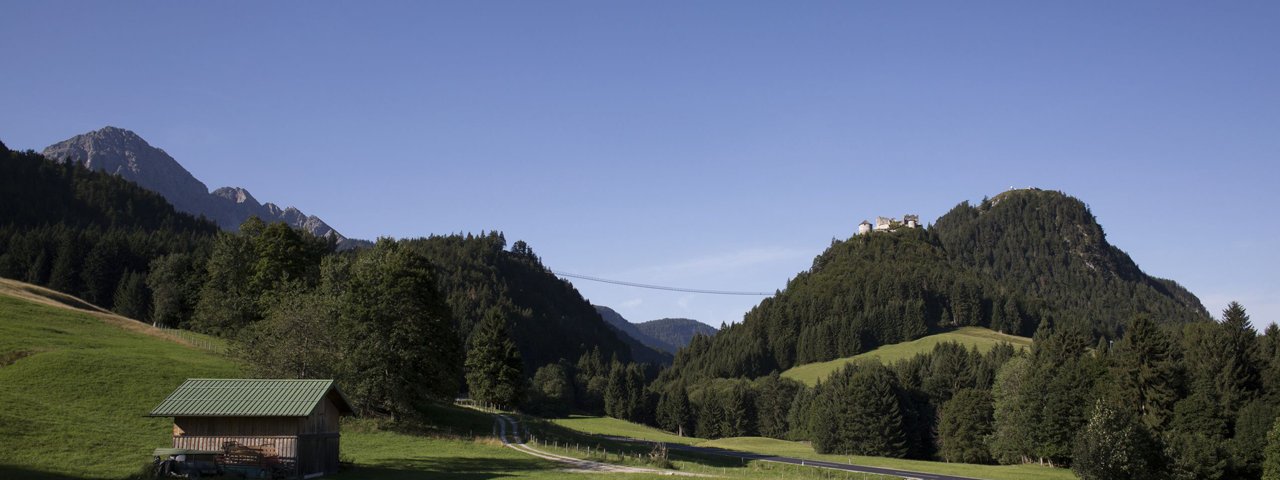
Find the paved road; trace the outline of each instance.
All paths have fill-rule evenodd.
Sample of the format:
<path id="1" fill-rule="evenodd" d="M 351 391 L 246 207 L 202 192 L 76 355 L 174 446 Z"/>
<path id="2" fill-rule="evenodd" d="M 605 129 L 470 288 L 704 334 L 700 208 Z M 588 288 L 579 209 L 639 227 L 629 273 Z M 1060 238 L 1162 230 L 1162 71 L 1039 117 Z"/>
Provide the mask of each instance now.
<path id="1" fill-rule="evenodd" d="M 705 447 L 700 447 L 676 444 L 667 444 L 668 449 L 672 450 L 696 453 L 731 457 L 749 460 L 757 460 L 844 471 L 883 475 L 908 479 L 929 480 L 979 480 L 974 478 L 909 471 L 889 468 L 872 467 L 825 461 L 795 458 Z M 640 443 L 654 443 L 646 441 L 624 437 L 610 437 L 612 440 Z"/>

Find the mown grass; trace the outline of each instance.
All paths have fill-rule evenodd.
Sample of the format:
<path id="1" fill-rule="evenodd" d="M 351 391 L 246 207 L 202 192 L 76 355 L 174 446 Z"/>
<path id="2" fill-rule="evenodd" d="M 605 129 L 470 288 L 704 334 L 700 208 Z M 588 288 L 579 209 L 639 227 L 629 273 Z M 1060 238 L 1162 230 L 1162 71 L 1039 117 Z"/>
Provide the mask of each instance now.
<path id="1" fill-rule="evenodd" d="M 590 435 L 629 436 L 624 432 L 633 432 L 650 437 L 642 439 L 746 452 L 835 462 L 916 472 L 953 475 L 982 479 L 999 480 L 1067 480 L 1076 478 L 1070 470 L 1032 465 L 1014 465 L 1006 466 L 966 464 L 874 457 L 817 454 L 807 442 L 798 442 L 759 437 L 743 437 L 709 440 L 686 437 L 678 437 L 659 431 L 662 435 L 654 435 L 651 428 L 616 419 L 595 417 L 575 417 L 570 419 L 553 419 L 554 424 L 574 430 L 579 434 L 588 435 L 587 440 L 576 440 L 578 448 L 569 447 L 574 451 L 578 451 L 592 441 Z M 597 441 L 591 445 L 613 449 L 623 445 L 616 442 L 604 443 Z M 641 449 L 646 447 L 632 447 L 627 454 L 643 453 Z"/>
<path id="2" fill-rule="evenodd" d="M 708 441 L 698 445 L 702 446 L 809 459 L 821 460 L 867 466 L 888 468 L 927 473 L 942 474 L 994 480 L 1069 480 L 1077 478 L 1070 470 L 1033 465 L 985 465 L 952 463 L 875 457 L 817 454 L 808 443 L 757 437 L 739 437 Z"/>
<path id="3" fill-rule="evenodd" d="M 0 428 L 0 478 L 120 478 L 138 472 L 154 448 L 171 444 L 171 419 L 144 417 L 187 377 L 239 377 L 240 367 L 228 358 L 112 325 L 90 314 L 0 295 L 0 355 L 12 360 L 0 368 Z"/>
<path id="4" fill-rule="evenodd" d="M 604 417 L 577 415 L 573 415 L 567 418 L 550 419 L 550 421 L 565 428 L 597 435 L 603 435 L 625 437 L 649 441 L 691 445 L 704 441 L 704 439 L 678 436 L 662 430 L 651 427 L 609 417 Z"/>
<path id="5" fill-rule="evenodd" d="M 970 348 L 976 347 L 980 351 L 985 353 L 1001 343 L 1009 343 L 1016 348 L 1029 347 L 1033 341 L 1029 338 L 1004 334 L 989 329 L 978 327 L 963 327 L 956 330 L 928 336 L 911 341 L 890 345 L 882 346 L 874 350 L 857 355 L 829 361 L 805 364 L 791 368 L 782 373 L 783 377 L 791 378 L 811 386 L 824 379 L 847 364 L 860 361 L 878 361 L 885 364 L 889 364 L 910 358 L 922 353 L 931 352 L 938 344 L 946 342 L 955 342 Z"/>
<path id="6" fill-rule="evenodd" d="M 820 479 L 885 480 L 893 477 L 822 469 L 764 461 L 745 460 L 728 456 L 669 450 L 667 462 L 656 462 L 648 456 L 653 450 L 653 444 L 612 440 L 600 435 L 638 437 L 625 434 L 630 433 L 645 437 L 648 441 L 672 444 L 692 444 L 706 442 L 702 439 L 676 436 L 648 427 L 610 418 L 577 416 L 571 418 L 550 420 L 524 416 L 521 420 L 526 429 L 522 433 L 531 434 L 530 445 L 541 450 L 565 456 L 601 462 L 647 468 L 672 469 L 681 472 L 724 478 L 816 480 Z M 565 426 L 566 424 L 593 430 L 595 434 Z"/>

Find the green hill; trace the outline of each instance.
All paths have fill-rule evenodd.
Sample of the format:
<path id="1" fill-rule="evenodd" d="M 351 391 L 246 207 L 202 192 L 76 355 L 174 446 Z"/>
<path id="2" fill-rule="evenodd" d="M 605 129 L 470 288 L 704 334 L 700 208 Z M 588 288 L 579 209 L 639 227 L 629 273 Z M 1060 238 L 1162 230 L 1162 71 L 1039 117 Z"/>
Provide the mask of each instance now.
<path id="1" fill-rule="evenodd" d="M 0 478 L 120 478 L 137 472 L 149 459 L 151 449 L 169 444 L 171 423 L 168 419 L 143 417 L 187 377 L 236 377 L 240 370 L 233 361 L 208 351 L 187 346 L 165 337 L 166 333 L 120 317 L 61 308 L 7 295 L 0 295 L 0 406 L 0 438 L 6 439 L 0 451 Z"/>
<path id="2" fill-rule="evenodd" d="M 983 354 L 1000 343 L 1008 343 L 1018 347 L 1030 347 L 1032 340 L 1029 338 L 1005 334 L 981 327 L 964 327 L 953 331 L 928 336 L 906 342 L 883 346 L 871 351 L 849 357 L 823 362 L 817 362 L 797 366 L 785 371 L 781 375 L 812 386 L 845 365 L 858 361 L 873 360 L 888 364 L 907 359 L 919 354 L 931 352 L 936 345 L 946 342 L 958 343 L 970 348 L 975 347 Z"/>

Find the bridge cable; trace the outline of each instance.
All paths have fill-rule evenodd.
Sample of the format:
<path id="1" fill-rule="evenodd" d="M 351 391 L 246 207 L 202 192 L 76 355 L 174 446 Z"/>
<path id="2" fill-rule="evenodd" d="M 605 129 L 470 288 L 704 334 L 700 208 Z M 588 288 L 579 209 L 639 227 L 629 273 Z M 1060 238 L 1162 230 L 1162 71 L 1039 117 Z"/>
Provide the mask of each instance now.
<path id="1" fill-rule="evenodd" d="M 680 292 L 705 294 L 722 295 L 755 296 L 771 296 L 775 293 L 759 292 L 731 291 L 698 289 L 663 286 L 607 279 L 558 271 L 551 272 L 559 276 L 632 287 L 660 290 Z"/>

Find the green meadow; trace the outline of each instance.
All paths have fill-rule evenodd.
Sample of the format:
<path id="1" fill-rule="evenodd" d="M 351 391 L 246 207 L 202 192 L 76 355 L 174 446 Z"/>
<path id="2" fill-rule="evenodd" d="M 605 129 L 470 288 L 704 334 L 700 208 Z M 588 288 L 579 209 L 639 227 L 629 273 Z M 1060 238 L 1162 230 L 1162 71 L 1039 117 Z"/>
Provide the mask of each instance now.
<path id="1" fill-rule="evenodd" d="M 857 355 L 824 362 L 815 362 L 794 367 L 785 371 L 781 375 L 801 382 L 811 386 L 848 364 L 861 361 L 876 361 L 886 364 L 908 359 L 919 354 L 931 352 L 938 344 L 949 342 L 958 343 L 968 348 L 975 348 L 984 353 L 1001 343 L 1008 343 L 1017 348 L 1029 348 L 1032 342 L 1030 338 L 1008 335 L 985 328 L 977 327 L 964 327 L 951 331 L 927 336 L 911 341 L 885 346 Z"/>

